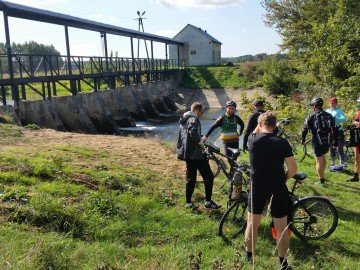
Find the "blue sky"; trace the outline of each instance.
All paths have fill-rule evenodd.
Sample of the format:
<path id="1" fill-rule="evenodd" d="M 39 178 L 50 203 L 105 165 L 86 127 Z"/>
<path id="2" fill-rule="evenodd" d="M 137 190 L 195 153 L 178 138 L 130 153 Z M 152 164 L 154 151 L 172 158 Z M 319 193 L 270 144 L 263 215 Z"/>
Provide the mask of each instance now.
<path id="1" fill-rule="evenodd" d="M 222 57 L 233 57 L 250 54 L 266 53 L 270 54 L 278 52 L 281 38 L 274 30 L 264 25 L 263 18 L 264 9 L 261 7 L 260 0 L 134 0 L 130 1 L 118 0 L 11 0 L 6 1 L 52 11 L 131 29 L 138 30 L 137 11 L 146 12 L 143 16 L 144 31 L 150 33 L 172 38 L 189 23 L 206 30 L 211 35 L 222 42 Z M 60 26 L 23 20 L 10 17 L 9 21 L 11 42 L 21 43 L 32 40 L 48 45 L 52 44 L 64 55 L 66 51 L 64 32 L 64 28 Z M 101 55 L 102 51 L 101 39 L 99 33 L 71 28 L 69 29 L 70 38 L 71 54 L 84 56 Z M 108 50 L 118 52 L 119 56 L 130 57 L 130 49 L 129 38 L 108 35 Z M 163 44 L 154 44 L 155 57 L 162 58 Z M 0 12 L 0 38 L 4 42 L 5 38 L 2 12 Z M 140 42 L 141 58 L 145 52 L 144 41 Z"/>

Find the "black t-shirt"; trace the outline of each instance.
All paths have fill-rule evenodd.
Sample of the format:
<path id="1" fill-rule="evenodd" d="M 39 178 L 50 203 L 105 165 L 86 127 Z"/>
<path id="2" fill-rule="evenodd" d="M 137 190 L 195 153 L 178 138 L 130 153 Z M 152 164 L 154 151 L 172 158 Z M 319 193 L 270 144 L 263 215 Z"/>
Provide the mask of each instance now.
<path id="1" fill-rule="evenodd" d="M 260 133 L 258 134 L 254 133 L 249 136 L 249 148 L 251 168 L 251 173 L 250 175 L 253 187 L 254 194 L 259 195 L 268 195 L 286 188 L 286 177 L 284 167 L 285 158 L 293 156 L 291 147 L 286 140 L 273 134 L 265 133 Z"/>
<path id="2" fill-rule="evenodd" d="M 255 111 L 249 116 L 248 121 L 246 126 L 246 130 L 244 134 L 243 147 L 244 148 L 246 148 L 248 141 L 249 136 L 250 136 L 255 129 L 258 123 L 258 116 L 259 118 L 260 114 L 266 112 L 263 110 L 259 110 Z"/>

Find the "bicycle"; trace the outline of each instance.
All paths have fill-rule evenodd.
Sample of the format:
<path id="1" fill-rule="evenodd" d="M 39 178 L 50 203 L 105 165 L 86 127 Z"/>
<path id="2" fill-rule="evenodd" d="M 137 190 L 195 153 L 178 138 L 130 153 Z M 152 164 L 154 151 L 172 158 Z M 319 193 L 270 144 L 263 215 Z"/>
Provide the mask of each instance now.
<path id="1" fill-rule="evenodd" d="M 226 181 L 221 185 L 219 189 L 223 188 L 227 184 L 225 183 L 231 182 L 233 178 L 236 173 L 242 177 L 245 183 L 249 179 L 250 171 L 250 166 L 244 162 L 238 162 L 236 161 L 240 153 L 239 149 L 232 148 L 228 148 L 232 155 L 230 157 L 220 152 L 220 148 L 209 142 L 205 142 L 206 151 L 208 156 L 209 162 L 211 162 L 210 166 L 213 171 L 215 177 L 222 171 L 226 177 Z M 230 166 L 229 171 L 226 164 L 220 157 L 226 158 L 230 162 Z"/>
<path id="2" fill-rule="evenodd" d="M 289 143 L 292 149 L 295 159 L 299 162 L 303 161 L 307 154 L 306 149 L 306 144 L 302 145 L 301 143 L 301 139 L 300 137 L 296 135 L 288 134 L 285 128 L 285 126 L 289 125 L 290 123 L 290 118 L 282 118 L 276 125 L 278 129 L 277 136 L 285 138 Z"/>
<path id="3" fill-rule="evenodd" d="M 288 215 L 289 227 L 296 237 L 302 240 L 317 240 L 329 237 L 335 230 L 338 224 L 338 211 L 328 198 L 317 196 L 310 196 L 302 198 L 295 195 L 294 192 L 299 181 L 305 180 L 307 174 L 303 173 L 296 173 L 293 178 L 295 181 L 289 193 L 289 197 L 293 204 L 290 209 Z M 241 233 L 242 233 L 246 225 L 247 219 L 248 195 L 247 191 L 243 191 L 243 196 L 230 204 L 220 221 L 218 231 L 218 235 L 222 237 L 225 241 L 230 242 Z"/>
<path id="4" fill-rule="evenodd" d="M 354 158 L 355 158 L 353 147 L 350 146 L 350 140 L 345 140 L 345 143 L 344 156 L 346 164 L 354 164 L 355 160 Z"/>
<path id="5" fill-rule="evenodd" d="M 292 149 L 295 159 L 299 162 L 303 161 L 307 154 L 306 145 L 307 144 L 301 145 L 301 140 L 300 136 L 288 134 L 285 128 L 285 126 L 290 124 L 290 118 L 282 118 L 277 124 L 278 131 L 276 135 L 286 139 L 289 143 Z M 216 158 L 211 153 L 208 157 L 210 166 L 215 178 L 219 175 L 221 171 L 227 171 L 227 165 L 222 159 Z M 240 154 L 239 150 L 236 154 L 235 161 Z M 228 158 L 227 156 L 219 152 L 220 155 L 226 158 Z M 310 138 L 306 143 L 310 142 L 311 140 Z M 229 180 L 228 175 L 225 172 L 225 174 Z M 213 143 L 212 146 L 217 148 Z"/>
<path id="6" fill-rule="evenodd" d="M 350 140 L 348 139 L 346 139 L 344 143 L 344 153 L 345 163 L 348 164 L 353 164 L 354 162 L 354 153 L 352 148 L 350 145 Z M 308 157 L 313 157 L 312 155 L 308 154 L 307 149 L 312 149 L 312 139 L 307 139 L 304 144 L 303 147 L 304 156 L 303 157 L 301 161 L 300 159 L 300 162 L 306 158 L 304 157 L 310 156 Z M 349 127 L 346 129 L 349 130 Z"/>

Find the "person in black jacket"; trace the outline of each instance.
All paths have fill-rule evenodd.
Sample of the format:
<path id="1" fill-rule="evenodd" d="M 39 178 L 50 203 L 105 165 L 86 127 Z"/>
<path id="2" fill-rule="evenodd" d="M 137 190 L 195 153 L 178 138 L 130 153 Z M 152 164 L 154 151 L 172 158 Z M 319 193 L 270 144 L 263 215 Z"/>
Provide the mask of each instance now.
<path id="1" fill-rule="evenodd" d="M 248 145 L 247 144 L 249 135 L 254 131 L 258 124 L 258 118 L 260 114 L 265 112 L 264 109 L 264 104 L 262 100 L 257 100 L 259 99 L 253 101 L 253 109 L 254 109 L 253 113 L 249 116 L 248 121 L 246 126 L 246 130 L 244 134 L 243 146 L 243 150 L 245 153 L 248 149 Z"/>
<path id="2" fill-rule="evenodd" d="M 205 208 L 214 209 L 220 208 L 222 206 L 212 201 L 212 193 L 214 178 L 214 176 L 212 172 L 207 158 L 205 152 L 205 147 L 201 137 L 201 124 L 199 118 L 202 114 L 204 109 L 201 103 L 196 102 L 191 105 L 191 111 L 185 113 L 181 116 L 179 121 L 180 125 L 177 147 L 177 157 L 181 160 L 185 160 L 186 164 L 186 176 L 187 180 L 186 187 L 186 208 L 193 208 L 192 197 L 195 187 L 197 175 L 197 171 L 199 171 L 204 181 L 206 202 L 205 203 Z"/>
<path id="3" fill-rule="evenodd" d="M 310 128 L 312 136 L 312 144 L 313 150 L 316 160 L 316 169 L 319 179 L 319 180 L 316 184 L 325 184 L 325 176 L 326 160 L 325 156 L 329 151 L 330 147 L 337 147 L 338 141 L 338 137 L 337 130 L 334 117 L 329 113 L 323 110 L 323 106 L 324 102 L 322 98 L 316 97 L 311 100 L 310 105 L 313 109 L 313 112 L 308 115 L 305 120 L 302 132 L 302 137 L 301 141 L 303 145 L 305 142 L 306 136 Z M 318 121 L 319 117 L 317 116 L 320 114 L 324 115 L 325 122 L 328 123 L 329 127 L 328 131 L 320 131 Z"/>

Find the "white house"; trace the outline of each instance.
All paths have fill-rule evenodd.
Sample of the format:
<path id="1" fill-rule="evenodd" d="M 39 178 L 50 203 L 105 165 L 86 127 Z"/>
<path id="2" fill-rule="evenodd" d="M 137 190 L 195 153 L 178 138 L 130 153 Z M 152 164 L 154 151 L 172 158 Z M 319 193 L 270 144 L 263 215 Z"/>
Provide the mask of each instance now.
<path id="1" fill-rule="evenodd" d="M 220 64 L 221 56 L 221 45 L 222 43 L 209 34 L 208 35 L 207 31 L 193 25 L 187 24 L 173 39 L 184 43 L 184 47 L 179 49 L 179 59 L 184 60 L 187 66 L 192 66 L 213 65 Z M 169 45 L 169 49 L 170 59 L 178 59 L 178 51 L 177 46 L 173 45 Z"/>

